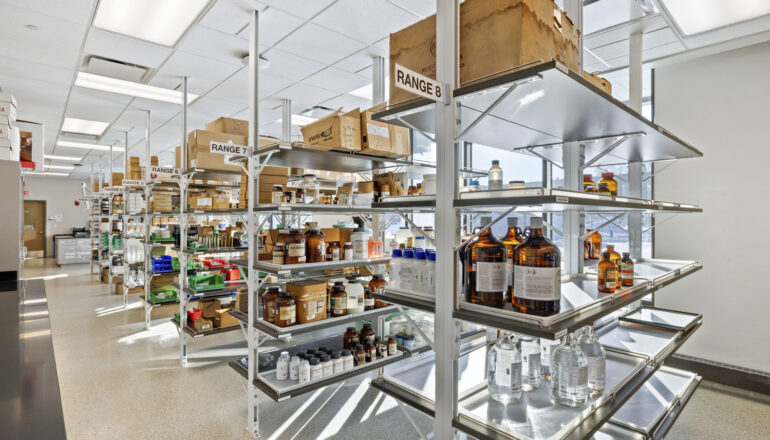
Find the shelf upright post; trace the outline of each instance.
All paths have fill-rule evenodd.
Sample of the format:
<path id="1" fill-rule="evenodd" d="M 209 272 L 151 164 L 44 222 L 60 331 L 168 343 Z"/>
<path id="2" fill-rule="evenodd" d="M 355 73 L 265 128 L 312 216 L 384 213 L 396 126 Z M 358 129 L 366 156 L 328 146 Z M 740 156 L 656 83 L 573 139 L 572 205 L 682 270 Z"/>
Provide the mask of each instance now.
<path id="1" fill-rule="evenodd" d="M 436 291 L 446 294 L 436 295 L 435 334 L 436 398 L 434 424 L 434 439 L 451 439 L 455 437 L 452 422 L 457 412 L 456 353 L 457 332 L 453 315 L 457 297 L 454 246 L 459 240 L 457 228 L 458 220 L 453 204 L 457 189 L 457 173 L 458 151 L 455 136 L 458 131 L 456 116 L 457 108 L 452 92 L 457 83 L 458 76 L 458 48 L 459 4 L 457 0 L 437 0 L 436 39 L 437 80 L 448 85 L 449 104 L 435 103 L 435 134 L 437 154 L 437 171 L 435 223 L 437 262 Z"/>
<path id="2" fill-rule="evenodd" d="M 573 210 L 565 210 L 563 214 L 564 258 L 564 269 L 563 280 L 583 272 L 583 242 L 582 235 L 585 229 L 585 215 L 583 211 Z M 582 192 L 582 172 L 585 161 L 585 146 L 579 142 L 565 142 L 563 146 L 563 164 L 565 189 Z"/>
<path id="3" fill-rule="evenodd" d="M 642 58 L 643 42 L 643 35 L 640 30 L 631 34 L 629 40 L 629 106 L 641 115 L 642 107 L 643 62 Z M 642 242 L 643 216 L 642 212 L 630 212 L 628 218 L 629 244 L 630 258 L 637 260 L 642 258 Z M 639 162 L 630 162 L 628 166 L 629 197 L 642 198 L 642 170 L 643 164 Z"/>
<path id="4" fill-rule="evenodd" d="M 180 264 L 180 271 L 178 277 L 178 282 L 179 290 L 177 294 L 179 305 L 179 322 L 180 356 L 182 366 L 186 368 L 188 359 L 187 354 L 186 333 L 184 330 L 187 325 L 187 296 L 186 292 L 187 276 L 187 235 L 188 219 L 185 212 L 187 201 L 187 189 L 190 175 L 182 172 L 179 179 L 180 191 L 180 206 L 178 222 L 180 233 L 179 253 L 178 257 Z M 188 76 L 182 76 L 181 125 L 181 132 L 180 155 L 182 170 L 186 169 L 188 162 L 187 131 L 188 91 Z"/>
<path id="5" fill-rule="evenodd" d="M 373 93 L 372 100 L 373 106 L 377 106 L 385 102 L 385 62 L 383 57 L 379 56 L 372 56 L 373 65 L 372 74 Z M 384 244 L 385 232 L 380 230 L 380 226 L 381 214 L 373 213 L 371 217 L 372 231 L 372 236 L 383 241 Z M 372 181 L 374 178 L 375 170 L 372 170 Z M 383 329 L 378 328 L 381 333 Z M 377 266 L 379 271 L 381 266 Z M 378 324 L 382 323 L 378 319 Z"/>
<path id="6" fill-rule="evenodd" d="M 248 348 L 247 397 L 247 429 L 252 436 L 256 438 L 260 435 L 259 422 L 259 412 L 257 390 L 254 384 L 258 371 L 258 333 L 253 324 L 258 317 L 258 300 L 257 281 L 258 273 L 254 268 L 258 249 L 255 224 L 256 218 L 254 211 L 255 201 L 255 189 L 259 187 L 254 183 L 258 176 L 255 172 L 254 153 L 248 157 L 247 177 L 248 181 L 247 225 L 248 253 L 248 273 L 247 277 L 248 295 L 248 319 L 247 344 Z M 258 86 L 258 66 L 259 60 L 258 37 L 259 11 L 255 9 L 251 12 L 249 32 L 249 84 L 248 88 L 249 104 L 249 142 L 255 153 L 258 146 L 259 103 Z M 288 106 L 289 133 L 290 134 L 291 111 Z M 287 106 L 284 106 L 284 128 L 287 121 L 286 114 Z"/>
<path id="7" fill-rule="evenodd" d="M 91 207 L 91 213 L 90 211 L 91 221 L 90 230 L 91 234 L 90 266 L 90 272 L 93 276 L 93 257 L 94 239 L 93 234 L 94 228 L 93 224 L 94 218 L 94 201 L 92 198 Z M 94 175 L 94 165 L 92 160 L 91 164 L 90 183 L 90 189 L 94 197 L 96 195 L 93 191 Z M 99 225 L 99 221 L 97 221 L 97 225 Z"/>

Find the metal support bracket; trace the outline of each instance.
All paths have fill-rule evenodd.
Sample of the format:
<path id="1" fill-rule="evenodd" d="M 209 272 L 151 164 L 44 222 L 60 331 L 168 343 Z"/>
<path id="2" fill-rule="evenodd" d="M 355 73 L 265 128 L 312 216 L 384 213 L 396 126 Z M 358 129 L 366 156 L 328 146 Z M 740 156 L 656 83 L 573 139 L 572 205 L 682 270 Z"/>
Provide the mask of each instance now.
<path id="1" fill-rule="evenodd" d="M 419 326 L 414 322 L 412 317 L 405 310 L 401 305 L 397 305 L 398 309 L 407 320 L 413 327 L 415 330 L 431 348 L 431 349 L 435 349 L 434 343 L 432 339 L 428 338 Z"/>
<path id="2" fill-rule="evenodd" d="M 612 218 L 608 220 L 601 215 L 599 216 L 606 220 L 606 221 L 595 228 L 581 235 L 581 240 L 584 239 L 590 235 L 606 226 L 611 223 L 615 224 L 615 221 L 620 219 L 628 214 L 628 212 L 623 213 L 619 214 Z"/>
<path id="3" fill-rule="evenodd" d="M 418 231 L 425 237 L 426 241 L 435 246 L 435 242 L 434 239 L 429 236 L 425 232 L 422 228 L 414 223 L 405 213 L 401 212 L 399 212 L 399 214 L 405 221 L 407 223 L 413 228 L 411 229 L 415 229 Z"/>
<path id="4" fill-rule="evenodd" d="M 516 82 L 511 84 L 503 94 L 502 94 L 469 125 L 459 134 L 455 136 L 455 141 L 464 138 L 467 133 L 469 132 L 479 123 L 492 111 L 501 103 L 518 87 L 518 83 Z"/>

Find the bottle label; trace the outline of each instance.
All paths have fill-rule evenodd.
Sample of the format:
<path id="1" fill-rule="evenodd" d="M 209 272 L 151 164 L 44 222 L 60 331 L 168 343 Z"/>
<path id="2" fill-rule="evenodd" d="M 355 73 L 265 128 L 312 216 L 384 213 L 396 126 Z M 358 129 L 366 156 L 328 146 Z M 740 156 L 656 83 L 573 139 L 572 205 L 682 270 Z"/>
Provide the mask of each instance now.
<path id="1" fill-rule="evenodd" d="M 616 281 L 617 273 L 615 268 L 611 268 L 604 271 L 604 277 L 598 280 L 598 288 L 601 289 L 611 288 L 615 287 Z"/>
<path id="2" fill-rule="evenodd" d="M 286 307 L 279 307 L 278 319 L 284 321 L 295 322 L 296 318 L 296 307 L 294 305 Z"/>
<path id="3" fill-rule="evenodd" d="M 521 365 L 513 362 L 515 352 L 498 349 L 496 351 L 495 366 L 495 381 L 496 385 L 507 388 L 511 386 L 513 373 L 512 369 L 518 366 L 518 376 L 522 375 L 520 370 Z"/>
<path id="4" fill-rule="evenodd" d="M 479 292 L 504 292 L 506 289 L 507 276 L 506 278 L 506 262 L 478 262 L 475 264 L 476 268 L 476 290 Z"/>
<path id="5" fill-rule="evenodd" d="M 335 312 L 339 311 L 343 311 L 346 310 L 347 306 L 347 297 L 334 297 L 332 298 L 331 299 L 331 307 Z"/>
<path id="6" fill-rule="evenodd" d="M 559 365 L 558 370 L 558 390 L 560 398 L 572 401 L 583 401 L 587 396 L 587 368 L 573 367 L 565 365 Z"/>
<path id="7" fill-rule="evenodd" d="M 517 298 L 536 300 L 559 300 L 561 284 L 560 279 L 559 268 L 547 267 L 538 267 L 514 265 L 514 291 Z"/>
<path id="8" fill-rule="evenodd" d="M 374 298 L 364 298 L 364 306 L 367 307 L 374 307 Z"/>
<path id="9" fill-rule="evenodd" d="M 339 261 L 340 259 L 340 249 L 333 249 L 331 253 L 332 257 L 332 261 Z"/>
<path id="10" fill-rule="evenodd" d="M 587 357 L 588 365 L 587 376 L 587 380 L 589 387 L 603 389 L 605 384 L 605 358 L 601 357 Z"/>
<path id="11" fill-rule="evenodd" d="M 634 276 L 634 268 L 633 264 L 627 263 L 620 263 L 622 279 L 625 280 L 633 280 Z"/>
<path id="12" fill-rule="evenodd" d="M 282 265 L 285 263 L 285 253 L 282 249 L 278 250 L 274 249 L 272 253 L 272 260 L 273 264 L 277 264 Z"/>
<path id="13" fill-rule="evenodd" d="M 288 245 L 288 256 L 293 257 L 304 257 L 305 255 L 305 245 L 301 243 L 293 243 Z"/>
<path id="14" fill-rule="evenodd" d="M 368 240 L 354 240 L 352 244 L 353 244 L 353 253 L 355 258 L 359 259 L 363 259 L 368 258 Z"/>
<path id="15" fill-rule="evenodd" d="M 289 362 L 283 361 L 279 361 L 276 365 L 276 380 L 287 380 L 289 377 Z"/>
<path id="16" fill-rule="evenodd" d="M 388 343 L 388 347 L 387 352 L 388 356 L 392 356 L 397 354 L 397 345 Z"/>
<path id="17" fill-rule="evenodd" d="M 539 381 L 540 377 L 541 361 L 541 355 L 538 349 L 538 353 L 531 353 L 527 355 L 522 354 L 522 373 L 523 377 L 528 379 L 528 382 L 534 382 Z"/>
<path id="18" fill-rule="evenodd" d="M 506 262 L 506 278 L 507 282 L 506 285 L 508 286 L 512 286 L 513 284 L 513 259 L 508 259 Z"/>

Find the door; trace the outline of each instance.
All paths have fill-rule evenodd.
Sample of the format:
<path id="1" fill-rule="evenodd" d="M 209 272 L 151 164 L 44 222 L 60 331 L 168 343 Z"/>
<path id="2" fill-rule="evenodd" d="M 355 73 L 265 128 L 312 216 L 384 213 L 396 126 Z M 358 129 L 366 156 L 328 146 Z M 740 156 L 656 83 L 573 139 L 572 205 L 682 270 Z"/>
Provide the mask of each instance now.
<path id="1" fill-rule="evenodd" d="M 24 201 L 24 209 L 23 228 L 24 244 L 27 248 L 27 257 L 45 257 L 46 236 L 45 231 L 46 206 L 44 201 Z"/>

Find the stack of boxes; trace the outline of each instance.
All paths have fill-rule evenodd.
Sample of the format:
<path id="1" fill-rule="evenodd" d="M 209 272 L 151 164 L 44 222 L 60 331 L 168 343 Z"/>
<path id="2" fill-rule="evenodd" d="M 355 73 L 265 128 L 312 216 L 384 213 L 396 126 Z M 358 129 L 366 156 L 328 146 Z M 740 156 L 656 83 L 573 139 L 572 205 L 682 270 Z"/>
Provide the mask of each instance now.
<path id="1" fill-rule="evenodd" d="M 142 172 L 140 162 L 140 158 L 135 156 L 129 157 L 128 172 L 128 180 L 142 180 Z"/>
<path id="2" fill-rule="evenodd" d="M 274 166 L 264 166 L 262 171 L 259 175 L 258 200 L 260 204 L 272 203 L 272 192 L 275 185 L 281 185 L 284 192 L 291 190 L 287 186 L 290 168 Z"/>
<path id="3" fill-rule="evenodd" d="M 173 208 L 173 192 L 156 192 L 152 194 L 151 208 L 151 212 L 168 213 L 172 212 Z"/>
<path id="4" fill-rule="evenodd" d="M 146 203 L 143 194 L 139 193 L 135 193 L 131 192 L 133 193 L 128 193 L 125 201 L 126 207 L 126 212 L 129 214 L 133 214 L 144 213 L 146 208 Z"/>
<path id="5" fill-rule="evenodd" d="M 20 137 L 18 128 L 14 126 L 16 121 L 16 101 L 12 94 L 0 92 L 0 160 L 11 160 L 18 161 L 20 153 Z"/>
<path id="6" fill-rule="evenodd" d="M 188 190 L 188 206 L 191 211 L 226 211 L 230 210 L 230 202 L 231 192 L 229 191 L 206 189 L 195 189 L 193 188 Z"/>

